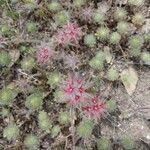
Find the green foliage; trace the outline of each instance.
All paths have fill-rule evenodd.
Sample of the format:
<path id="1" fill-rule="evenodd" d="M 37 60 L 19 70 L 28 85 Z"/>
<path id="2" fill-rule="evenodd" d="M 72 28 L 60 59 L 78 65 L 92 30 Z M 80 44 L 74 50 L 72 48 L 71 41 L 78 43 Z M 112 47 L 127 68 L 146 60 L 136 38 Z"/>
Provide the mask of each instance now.
<path id="1" fill-rule="evenodd" d="M 139 36 L 135 35 L 137 36 L 133 36 L 129 39 L 129 43 L 130 53 L 131 55 L 137 57 L 135 56 L 139 56 L 141 53 L 141 48 L 143 45 L 143 38 Z"/>
<path id="2" fill-rule="evenodd" d="M 105 15 L 102 13 L 101 13 L 97 10 L 93 15 L 92 17 L 94 22 L 99 24 L 103 24 L 105 19 Z"/>
<path id="3" fill-rule="evenodd" d="M 51 133 L 51 134 L 53 138 L 57 136 L 60 132 L 61 130 L 60 131 L 60 126 L 58 125 L 56 125 L 52 128 Z"/>
<path id="4" fill-rule="evenodd" d="M 30 72 L 35 66 L 35 59 L 33 57 L 27 56 L 29 57 L 24 58 L 21 63 L 21 68 L 26 71 Z"/>
<path id="5" fill-rule="evenodd" d="M 74 0 L 73 2 L 75 7 L 79 8 L 85 4 L 86 0 Z"/>
<path id="6" fill-rule="evenodd" d="M 48 115 L 45 111 L 40 111 L 38 117 L 38 124 L 40 128 L 48 133 L 50 132 L 51 126 L 52 128 L 51 122 Z"/>
<path id="7" fill-rule="evenodd" d="M 61 74 L 59 72 L 55 71 L 53 72 L 52 72 L 48 75 L 48 79 L 47 83 L 53 88 L 54 88 L 60 84 L 61 80 Z"/>
<path id="8" fill-rule="evenodd" d="M 33 33 L 37 31 L 37 24 L 34 22 L 29 22 L 28 24 L 27 22 L 26 28 L 28 33 Z"/>
<path id="9" fill-rule="evenodd" d="M 10 140 L 15 140 L 19 135 L 19 127 L 18 129 L 17 125 L 13 124 L 9 124 L 3 131 L 3 137 L 7 138 L 7 140 L 12 141 Z"/>
<path id="10" fill-rule="evenodd" d="M 9 36 L 11 32 L 10 27 L 7 25 L 2 25 L 0 28 L 0 33 L 4 36 Z"/>
<path id="11" fill-rule="evenodd" d="M 104 52 L 100 51 L 96 54 L 97 55 L 90 60 L 89 65 L 94 69 L 98 70 L 102 70 L 104 65 L 105 57 L 105 56 Z"/>
<path id="12" fill-rule="evenodd" d="M 37 150 L 37 149 L 39 145 L 39 140 L 37 136 L 30 134 L 26 136 L 24 140 L 24 145 L 30 150 Z"/>
<path id="13" fill-rule="evenodd" d="M 56 1 L 52 1 L 52 2 L 48 4 L 48 9 L 52 12 L 57 12 L 61 10 L 62 8 L 61 4 L 60 3 Z"/>
<path id="14" fill-rule="evenodd" d="M 11 105 L 18 93 L 16 89 L 12 89 L 7 87 L 5 88 L 3 88 L 0 92 L 0 105 Z"/>
<path id="15" fill-rule="evenodd" d="M 55 101 L 59 103 L 64 103 L 65 101 L 64 96 L 64 92 L 61 90 L 56 90 L 54 94 Z"/>
<path id="16" fill-rule="evenodd" d="M 61 26 L 67 23 L 68 21 L 69 23 L 70 18 L 68 12 L 66 11 L 62 11 L 58 12 L 55 16 L 55 20 L 56 24 L 60 25 Z"/>
<path id="17" fill-rule="evenodd" d="M 60 124 L 64 125 L 68 125 L 70 123 L 71 117 L 69 113 L 70 112 L 64 111 L 66 112 L 60 112 L 58 120 Z"/>
<path id="18" fill-rule="evenodd" d="M 121 35 L 119 33 L 115 32 L 113 32 L 110 36 L 110 43 L 113 44 L 119 44 L 119 43 L 121 39 Z"/>
<path id="19" fill-rule="evenodd" d="M 111 141 L 107 138 L 105 137 L 101 137 L 101 138 L 97 140 L 97 144 L 98 150 L 110 150 L 111 145 Z"/>
<path id="20" fill-rule="evenodd" d="M 78 127 L 77 128 L 77 132 L 79 136 L 83 138 L 90 137 L 91 136 L 94 125 L 92 121 L 90 120 L 85 120 L 87 121 L 82 121 Z"/>
<path id="21" fill-rule="evenodd" d="M 144 33 L 144 41 L 148 43 L 149 41 L 150 43 L 150 33 L 146 33 L 145 35 Z"/>
<path id="22" fill-rule="evenodd" d="M 130 137 L 127 136 L 123 138 L 122 137 L 121 142 L 123 146 L 126 150 L 130 150 L 134 149 L 135 145 L 135 144 L 134 140 Z"/>
<path id="23" fill-rule="evenodd" d="M 109 35 L 109 29 L 105 27 L 101 27 L 97 29 L 96 34 L 95 34 L 97 38 L 103 41 L 106 41 L 108 39 Z"/>
<path id="24" fill-rule="evenodd" d="M 8 66 L 11 62 L 11 58 L 8 52 L 4 51 L 1 51 L 0 54 L 0 66 Z"/>
<path id="25" fill-rule="evenodd" d="M 133 6 L 131 5 L 136 6 L 140 6 L 144 4 L 145 0 L 128 0 L 129 5 L 130 5 Z"/>
<path id="26" fill-rule="evenodd" d="M 140 36 L 135 35 L 137 36 L 132 36 L 129 40 L 129 47 L 132 49 L 138 49 L 142 47 L 143 43 L 143 38 Z"/>
<path id="27" fill-rule="evenodd" d="M 129 31 L 129 26 L 128 22 L 123 21 L 119 21 L 121 22 L 118 22 L 117 27 L 117 31 L 122 35 L 123 34 L 127 34 Z"/>
<path id="28" fill-rule="evenodd" d="M 145 64 L 150 65 L 150 52 L 142 52 L 141 57 L 141 59 Z"/>
<path id="29" fill-rule="evenodd" d="M 117 80 L 119 76 L 119 75 L 118 71 L 113 68 L 110 68 L 107 73 L 108 80 L 113 81 Z"/>
<path id="30" fill-rule="evenodd" d="M 109 113 L 114 112 L 116 110 L 117 106 L 116 101 L 112 100 L 110 100 L 106 102 L 106 108 Z"/>
<path id="31" fill-rule="evenodd" d="M 144 15 L 140 13 L 137 13 L 133 16 L 132 21 L 135 25 L 142 25 L 144 23 L 145 19 Z"/>
<path id="32" fill-rule="evenodd" d="M 5 108 L 2 108 L 1 113 L 0 111 L 0 115 L 2 115 L 3 117 L 7 117 L 11 114 L 10 113 L 9 109 Z"/>
<path id="33" fill-rule="evenodd" d="M 84 44 L 89 47 L 94 47 L 96 44 L 96 37 L 92 34 L 87 34 L 86 36 L 85 34 L 84 40 Z"/>
<path id="34" fill-rule="evenodd" d="M 36 93 L 29 95 L 26 100 L 25 104 L 27 108 L 33 110 L 37 110 L 42 108 L 43 101 L 42 98 L 42 94 L 40 93 Z"/>
<path id="35" fill-rule="evenodd" d="M 125 9 L 121 8 L 117 8 L 117 9 L 114 14 L 115 21 L 116 19 L 118 21 L 126 19 L 127 15 L 127 13 Z"/>

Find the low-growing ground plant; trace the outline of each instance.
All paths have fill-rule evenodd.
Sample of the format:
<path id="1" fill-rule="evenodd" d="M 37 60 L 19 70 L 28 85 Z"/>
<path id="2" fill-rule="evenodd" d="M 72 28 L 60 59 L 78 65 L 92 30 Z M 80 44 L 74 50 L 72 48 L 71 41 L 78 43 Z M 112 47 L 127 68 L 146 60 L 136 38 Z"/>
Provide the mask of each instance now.
<path id="1" fill-rule="evenodd" d="M 122 149 L 149 150 L 149 129 L 148 125 L 149 117 L 149 112 L 148 101 L 149 95 L 148 78 L 145 74 L 149 73 L 150 55 L 149 2 L 148 0 L 45 0 L 0 0 L 0 134 L 0 149 L 25 150 L 103 150 L 117 150 Z"/>

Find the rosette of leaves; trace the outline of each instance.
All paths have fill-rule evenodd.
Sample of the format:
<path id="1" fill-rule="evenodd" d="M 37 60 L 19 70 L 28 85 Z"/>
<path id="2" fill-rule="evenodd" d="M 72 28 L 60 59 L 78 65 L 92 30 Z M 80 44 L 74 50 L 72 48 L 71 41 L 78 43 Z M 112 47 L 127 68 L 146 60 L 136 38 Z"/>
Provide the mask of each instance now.
<path id="1" fill-rule="evenodd" d="M 90 120 L 84 120 L 86 121 L 82 121 L 77 128 L 77 132 L 79 136 L 83 138 L 87 138 L 91 136 L 94 125 L 92 121 Z"/>
<path id="2" fill-rule="evenodd" d="M 66 112 L 60 112 L 58 120 L 60 124 L 64 125 L 68 125 L 69 124 L 71 119 L 70 116 L 69 112 L 65 111 Z"/>
<path id="3" fill-rule="evenodd" d="M 53 138 L 55 137 L 60 133 L 61 129 L 59 125 L 55 125 L 51 130 L 51 134 Z"/>
<path id="4" fill-rule="evenodd" d="M 29 95 L 26 100 L 25 105 L 28 109 L 33 110 L 38 110 L 42 108 L 43 100 L 42 93 L 34 93 L 30 95 Z"/>
<path id="5" fill-rule="evenodd" d="M 53 88 L 54 88 L 60 84 L 61 80 L 61 74 L 59 72 L 55 71 L 53 72 L 52 72 L 48 75 L 48 79 L 47 83 Z"/>
<path id="6" fill-rule="evenodd" d="M 57 1 L 55 1 L 53 0 L 52 2 L 48 4 L 48 9 L 52 12 L 57 12 L 61 10 L 62 8 L 61 4 Z"/>
<path id="7" fill-rule="evenodd" d="M 8 125 L 3 131 L 3 137 L 7 138 L 7 140 L 12 141 L 10 140 L 15 140 L 19 135 L 19 129 L 17 125 L 11 123 L 11 124 Z"/>
<path id="8" fill-rule="evenodd" d="M 117 80 L 119 76 L 119 74 L 117 70 L 113 68 L 110 68 L 107 73 L 108 80 L 113 81 Z"/>
<path id="9" fill-rule="evenodd" d="M 15 89 L 11 89 L 13 88 L 5 87 L 7 88 L 3 88 L 0 92 L 0 105 L 11 105 L 15 99 L 15 98 L 18 94 L 18 91 Z"/>
<path id="10" fill-rule="evenodd" d="M 150 52 L 142 52 L 141 56 L 141 60 L 145 63 L 144 64 L 150 65 Z"/>
<path id="11" fill-rule="evenodd" d="M 115 111 L 117 107 L 116 101 L 112 100 L 110 100 L 106 102 L 106 108 L 109 113 L 111 113 Z"/>
<path id="12" fill-rule="evenodd" d="M 105 53 L 101 51 L 99 51 L 96 55 L 96 56 L 91 59 L 89 63 L 90 66 L 94 69 L 98 70 L 102 70 L 104 65 L 105 57 Z"/>
<path id="13" fill-rule="evenodd" d="M 32 134 L 28 134 L 25 138 L 24 141 L 24 145 L 30 150 L 38 150 L 39 142 L 39 141 L 38 137 Z"/>
<path id="14" fill-rule="evenodd" d="M 94 34 L 87 34 L 86 36 L 85 34 L 84 40 L 84 44 L 89 47 L 94 47 L 96 44 L 96 38 Z"/>
<path id="15" fill-rule="evenodd" d="M 97 144 L 98 150 L 109 150 L 111 147 L 111 143 L 110 139 L 109 139 L 106 137 L 102 137 L 99 139 L 97 139 Z"/>
<path id="16" fill-rule="evenodd" d="M 8 66 L 11 62 L 11 57 L 9 53 L 5 51 L 1 51 L 0 54 L 0 66 Z"/>
<path id="17" fill-rule="evenodd" d="M 40 128 L 48 133 L 49 133 L 52 126 L 50 119 L 48 115 L 45 111 L 40 111 L 38 117 L 38 124 Z"/>
<path id="18" fill-rule="evenodd" d="M 24 58 L 21 63 L 21 68 L 26 71 L 30 72 L 35 66 L 35 59 L 33 57 L 29 56 L 28 56 Z"/>
<path id="19" fill-rule="evenodd" d="M 133 150 L 135 147 L 135 143 L 133 139 L 129 136 L 126 136 L 122 138 L 121 141 L 122 144 L 125 150 Z"/>
<path id="20" fill-rule="evenodd" d="M 56 16 L 54 16 L 56 24 L 62 26 L 66 24 L 68 21 L 69 23 L 70 18 L 69 13 L 67 11 L 63 10 L 64 11 L 61 11 L 54 15 Z"/>

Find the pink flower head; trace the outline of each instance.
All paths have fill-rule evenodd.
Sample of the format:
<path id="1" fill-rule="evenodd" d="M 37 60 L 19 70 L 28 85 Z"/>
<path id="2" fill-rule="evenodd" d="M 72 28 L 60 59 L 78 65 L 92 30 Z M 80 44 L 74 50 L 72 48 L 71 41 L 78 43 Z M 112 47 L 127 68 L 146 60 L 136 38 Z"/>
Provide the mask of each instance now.
<path id="1" fill-rule="evenodd" d="M 98 97 L 95 97 L 91 99 L 92 103 L 93 104 L 82 107 L 82 109 L 85 114 L 86 115 L 92 118 L 99 118 L 104 115 L 104 114 L 106 111 L 106 104 L 98 99 Z"/>
<path id="2" fill-rule="evenodd" d="M 86 83 L 85 84 L 85 80 L 81 78 L 77 75 L 70 75 L 68 79 L 68 80 L 63 83 L 63 89 L 65 94 L 65 98 L 68 103 L 72 105 L 80 104 L 84 102 L 87 98 L 89 94 L 87 92 L 88 87 Z"/>
<path id="3" fill-rule="evenodd" d="M 65 46 L 69 44 L 77 44 L 82 34 L 81 31 L 81 27 L 80 29 L 76 23 L 69 23 L 63 27 L 58 33 L 56 37 L 57 43 L 62 45 Z"/>
<path id="4" fill-rule="evenodd" d="M 41 64 L 47 64 L 52 56 L 53 54 L 52 50 L 47 47 L 43 47 L 39 49 L 37 53 L 37 61 Z"/>

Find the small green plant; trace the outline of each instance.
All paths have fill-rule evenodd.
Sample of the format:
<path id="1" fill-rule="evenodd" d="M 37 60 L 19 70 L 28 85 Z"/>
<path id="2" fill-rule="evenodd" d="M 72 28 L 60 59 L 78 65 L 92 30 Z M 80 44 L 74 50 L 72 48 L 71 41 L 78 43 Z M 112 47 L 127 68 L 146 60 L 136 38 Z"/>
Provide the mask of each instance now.
<path id="1" fill-rule="evenodd" d="M 21 63 L 21 68 L 25 71 L 26 71 L 30 72 L 35 66 L 35 59 L 33 57 L 27 56 L 29 57 L 24 58 Z"/>
<path id="2" fill-rule="evenodd" d="M 69 14 L 68 12 L 63 10 L 63 11 L 58 12 L 55 16 L 55 20 L 56 24 L 62 26 L 66 24 L 68 22 L 69 22 L 70 19 Z"/>
<path id="3" fill-rule="evenodd" d="M 2 108 L 1 113 L 0 111 L 0 115 L 2 115 L 3 117 L 7 117 L 11 114 L 10 113 L 9 109 L 5 108 Z"/>
<path id="4" fill-rule="evenodd" d="M 59 84 L 61 81 L 61 74 L 59 72 L 55 71 L 53 72 L 52 72 L 48 75 L 48 79 L 47 83 L 53 88 L 54 88 L 59 85 Z"/>
<path id="5" fill-rule="evenodd" d="M 7 25 L 2 25 L 0 28 L 0 33 L 4 36 L 9 36 L 11 32 L 10 27 Z"/>
<path id="6" fill-rule="evenodd" d="M 97 55 L 90 60 L 89 65 L 94 69 L 98 70 L 102 70 L 104 65 L 105 57 L 105 56 L 104 52 L 100 51 L 96 54 Z"/>
<path id="7" fill-rule="evenodd" d="M 60 132 L 61 130 L 59 125 L 56 125 L 52 128 L 51 133 L 51 134 L 53 138 L 57 136 Z"/>
<path id="8" fill-rule="evenodd" d="M 110 100 L 106 102 L 106 108 L 109 113 L 114 112 L 116 110 L 117 106 L 116 101 L 112 100 Z"/>
<path id="9" fill-rule="evenodd" d="M 145 0 L 128 0 L 129 5 L 134 6 L 140 6 L 144 4 Z"/>
<path id="10" fill-rule="evenodd" d="M 94 22 L 99 24 L 103 24 L 105 19 L 105 15 L 97 10 L 95 13 L 94 12 L 92 17 Z"/>
<path id="11" fill-rule="evenodd" d="M 145 64 L 150 65 L 150 52 L 142 52 L 141 57 L 141 59 Z"/>
<path id="12" fill-rule="evenodd" d="M 57 1 L 52 1 L 52 2 L 48 4 L 48 9 L 52 12 L 57 12 L 61 10 L 62 8 L 61 4 Z"/>
<path id="13" fill-rule="evenodd" d="M 25 138 L 24 141 L 24 145 L 30 150 L 37 150 L 39 145 L 39 141 L 38 137 L 32 134 L 28 134 Z"/>
<path id="14" fill-rule="evenodd" d="M 119 76 L 119 74 L 117 70 L 113 68 L 110 68 L 107 73 L 108 80 L 113 81 L 117 80 Z"/>
<path id="15" fill-rule="evenodd" d="M 77 128 L 77 132 L 79 136 L 83 138 L 90 137 L 91 136 L 94 125 L 92 121 L 88 120 L 84 121 L 83 120 Z"/>
<path id="16" fill-rule="evenodd" d="M 145 20 L 145 19 L 144 15 L 140 13 L 136 13 L 133 17 L 132 20 L 133 24 L 138 25 L 143 25 L 143 24 Z"/>
<path id="17" fill-rule="evenodd" d="M 51 122 L 48 115 L 45 111 L 40 111 L 38 117 L 38 124 L 40 128 L 48 133 L 50 132 L 51 126 L 52 128 Z"/>
<path id="18" fill-rule="evenodd" d="M 0 66 L 8 66 L 11 62 L 11 58 L 8 52 L 4 51 L 1 51 L 0 54 Z"/>
<path id="19" fill-rule="evenodd" d="M 65 98 L 65 93 L 61 90 L 56 90 L 54 94 L 54 98 L 57 103 L 64 103 L 65 101 L 64 96 Z"/>
<path id="20" fill-rule="evenodd" d="M 121 39 L 121 35 L 117 32 L 113 32 L 110 36 L 110 43 L 113 44 L 119 44 L 119 43 Z"/>
<path id="21" fill-rule="evenodd" d="M 92 34 L 87 34 L 86 36 L 85 34 L 84 40 L 84 44 L 89 47 L 94 47 L 96 44 L 96 37 Z"/>
<path id="22" fill-rule="evenodd" d="M 3 105 L 11 105 L 12 103 L 15 99 L 15 97 L 16 97 L 18 93 L 16 89 L 12 89 L 7 87 L 5 88 L 3 88 L 0 92 L 0 104 Z"/>
<path id="23" fill-rule="evenodd" d="M 98 150 L 109 150 L 111 146 L 111 142 L 110 139 L 109 139 L 105 137 L 101 137 L 101 138 L 97 140 L 97 144 Z"/>
<path id="24" fill-rule="evenodd" d="M 138 49 L 142 47 L 143 45 L 143 38 L 140 36 L 135 35 L 137 36 L 132 36 L 129 40 L 129 47 L 132 49 Z"/>
<path id="25" fill-rule="evenodd" d="M 146 43 L 150 42 L 150 33 L 145 33 L 144 36 L 144 40 Z"/>
<path id="26" fill-rule="evenodd" d="M 122 35 L 123 33 L 123 35 L 128 33 L 129 31 L 129 26 L 128 22 L 123 21 L 119 21 L 121 22 L 118 22 L 117 27 L 117 31 Z"/>
<path id="27" fill-rule="evenodd" d="M 37 31 L 37 24 L 34 22 L 29 22 L 28 24 L 27 22 L 26 28 L 28 33 L 33 33 Z"/>
<path id="28" fill-rule="evenodd" d="M 117 8 L 117 9 L 114 14 L 115 21 L 116 20 L 118 21 L 126 19 L 127 15 L 127 11 L 125 9 L 121 8 Z"/>
<path id="29" fill-rule="evenodd" d="M 86 2 L 86 0 L 74 0 L 73 2 L 75 7 L 79 8 L 85 4 Z"/>
<path id="30" fill-rule="evenodd" d="M 10 140 L 15 140 L 19 135 L 19 127 L 18 129 L 17 125 L 13 124 L 9 124 L 3 131 L 3 137 L 7 138 L 7 140 L 12 141 Z"/>
<path id="31" fill-rule="evenodd" d="M 109 35 L 109 29 L 105 27 L 101 27 L 97 29 L 96 34 L 95 34 L 98 39 L 102 41 L 106 41 L 108 39 Z"/>
<path id="32" fill-rule="evenodd" d="M 129 39 L 129 43 L 130 53 L 131 55 L 136 57 L 140 55 L 141 51 L 141 47 L 143 46 L 143 38 L 139 36 L 135 35 L 137 36 L 133 36 Z"/>
<path id="33" fill-rule="evenodd" d="M 58 120 L 60 124 L 64 125 L 68 125 L 70 122 L 71 118 L 69 112 L 65 111 L 66 112 L 60 112 Z"/>
<path id="34" fill-rule="evenodd" d="M 135 142 L 134 141 L 131 137 L 127 136 L 125 138 L 124 136 L 121 140 L 121 142 L 123 146 L 126 150 L 133 150 L 135 146 Z"/>
<path id="35" fill-rule="evenodd" d="M 42 94 L 40 93 L 34 93 L 30 95 L 29 95 L 26 100 L 25 104 L 27 108 L 33 110 L 37 110 L 42 108 L 43 101 L 42 98 Z"/>

